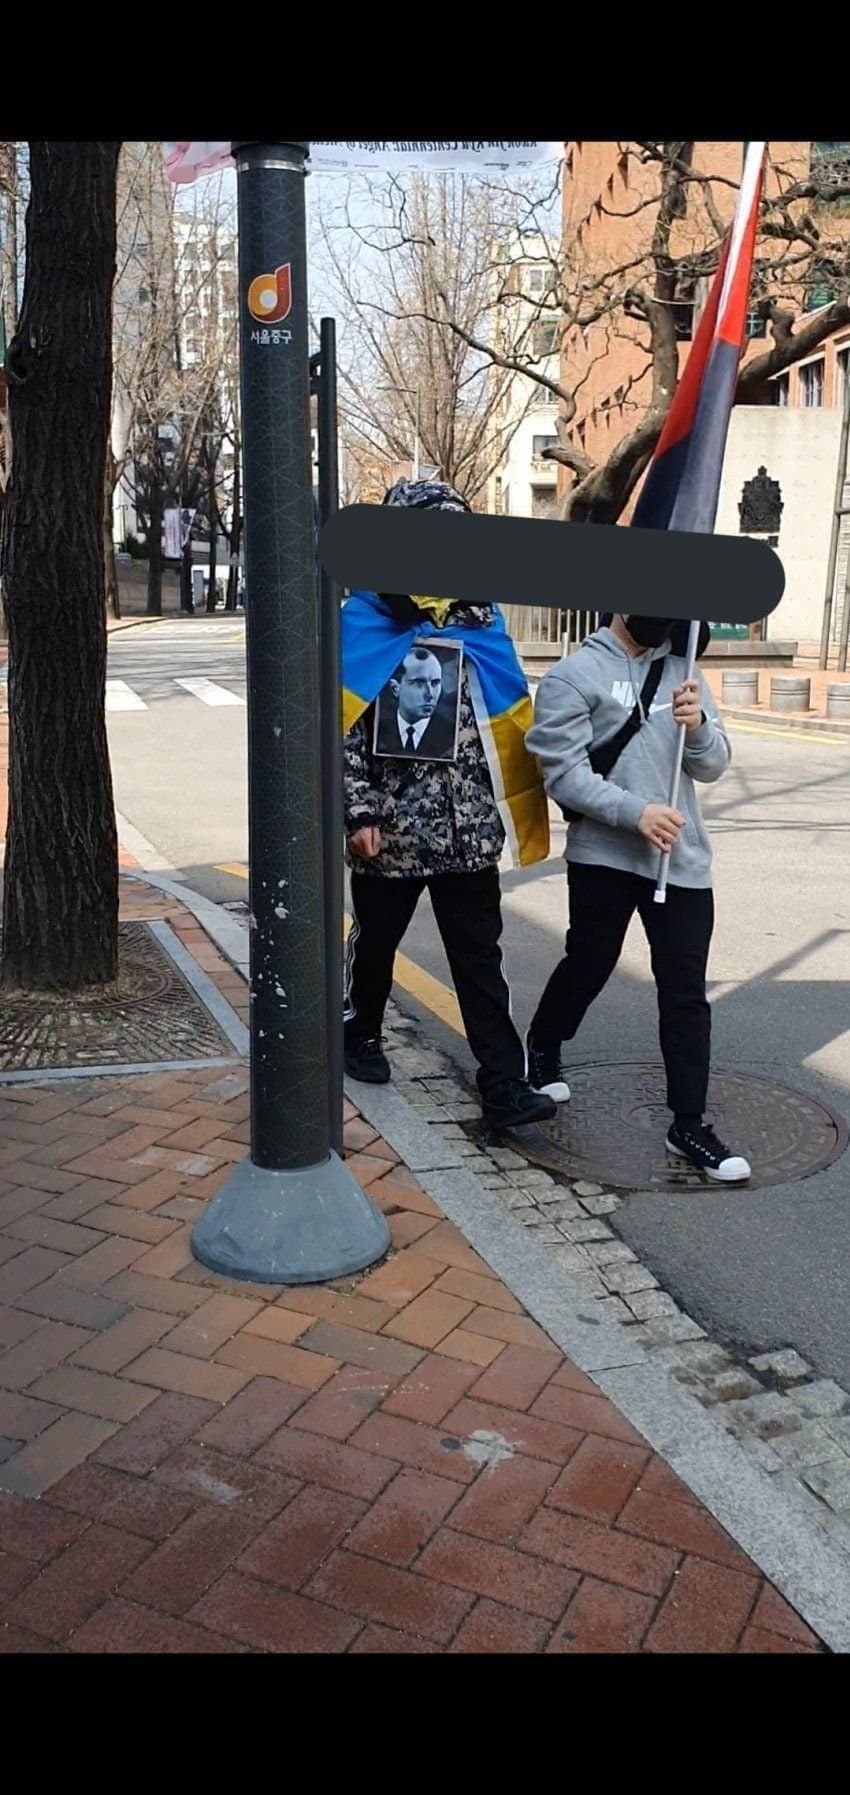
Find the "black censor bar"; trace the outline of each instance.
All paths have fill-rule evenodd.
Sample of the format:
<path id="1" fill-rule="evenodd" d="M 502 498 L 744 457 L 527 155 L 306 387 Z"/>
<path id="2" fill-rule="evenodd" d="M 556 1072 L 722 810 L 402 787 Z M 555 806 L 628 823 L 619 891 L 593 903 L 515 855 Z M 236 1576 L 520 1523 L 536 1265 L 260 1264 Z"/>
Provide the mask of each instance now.
<path id="1" fill-rule="evenodd" d="M 547 520 L 462 514 L 435 510 L 359 505 L 340 510 L 321 530 L 320 557 L 326 572 L 342 586 L 353 589 L 444 597 L 467 603 L 525 605 L 572 611 L 599 609 L 708 622 L 720 615 L 730 623 L 749 624 L 763 620 L 777 608 L 786 580 L 780 558 L 768 544 L 748 538 L 599 525 L 594 527 Z"/>

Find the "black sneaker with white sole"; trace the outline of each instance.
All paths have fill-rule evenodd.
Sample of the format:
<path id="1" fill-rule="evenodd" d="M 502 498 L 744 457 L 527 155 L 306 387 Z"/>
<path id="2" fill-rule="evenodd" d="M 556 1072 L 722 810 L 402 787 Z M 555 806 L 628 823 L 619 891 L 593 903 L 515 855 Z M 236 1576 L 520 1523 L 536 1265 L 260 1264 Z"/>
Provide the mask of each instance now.
<path id="1" fill-rule="evenodd" d="M 556 1104 L 569 1101 L 570 1091 L 561 1063 L 560 1046 L 545 1048 L 537 1046 L 529 1034 L 526 1044 L 529 1083 L 534 1090 L 551 1098 Z"/>
<path id="2" fill-rule="evenodd" d="M 495 1130 L 508 1129 L 551 1120 L 556 1113 L 556 1105 L 552 1098 L 531 1088 L 526 1081 L 517 1079 L 506 1081 L 487 1090 L 482 1096 L 482 1110 L 485 1123 Z"/>
<path id="3" fill-rule="evenodd" d="M 390 1082 L 391 1076 L 390 1064 L 382 1050 L 382 1041 L 381 1036 L 367 1039 L 346 1040 L 344 1052 L 344 1064 L 347 1075 L 354 1080 L 365 1084 L 382 1085 Z"/>
<path id="4" fill-rule="evenodd" d="M 711 1180 L 730 1184 L 745 1182 L 751 1175 L 751 1167 L 743 1156 L 734 1154 L 719 1140 L 712 1127 L 704 1124 L 698 1127 L 684 1127 L 674 1123 L 669 1130 L 666 1141 L 667 1151 L 677 1158 L 688 1162 Z"/>

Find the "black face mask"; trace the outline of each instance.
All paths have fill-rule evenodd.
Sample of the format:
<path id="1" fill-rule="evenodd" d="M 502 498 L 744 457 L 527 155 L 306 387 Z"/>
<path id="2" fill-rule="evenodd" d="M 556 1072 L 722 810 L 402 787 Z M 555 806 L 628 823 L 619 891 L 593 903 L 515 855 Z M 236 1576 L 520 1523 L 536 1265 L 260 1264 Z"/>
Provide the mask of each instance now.
<path id="1" fill-rule="evenodd" d="M 628 615 L 624 620 L 629 633 L 634 641 L 640 646 L 647 649 L 660 646 L 670 636 L 673 625 L 673 620 L 666 618 L 648 617 L 636 615 Z"/>

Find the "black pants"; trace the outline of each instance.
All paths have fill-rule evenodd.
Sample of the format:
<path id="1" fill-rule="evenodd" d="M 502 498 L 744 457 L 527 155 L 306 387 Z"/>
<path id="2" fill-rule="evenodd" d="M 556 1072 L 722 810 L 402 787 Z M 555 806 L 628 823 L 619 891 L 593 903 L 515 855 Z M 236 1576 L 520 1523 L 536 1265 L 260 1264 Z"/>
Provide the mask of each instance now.
<path id="1" fill-rule="evenodd" d="M 714 918 L 712 889 L 691 889 L 669 885 L 664 907 L 653 902 L 654 883 L 647 878 L 610 868 L 573 863 L 568 866 L 569 922 L 565 956 L 553 972 L 541 999 L 530 1031 L 535 1045 L 550 1047 L 574 1037 L 588 1008 L 603 989 L 619 960 L 627 928 L 637 909 L 648 940 L 658 999 L 661 1047 L 666 1071 L 668 1105 L 677 1114 L 704 1115 L 710 1064 L 711 1015 L 705 992 L 706 965 Z"/>
<path id="2" fill-rule="evenodd" d="M 350 881 L 353 922 L 347 945 L 345 1033 L 347 1044 L 379 1035 L 391 988 L 395 955 L 426 885 L 449 963 L 469 1045 L 479 1063 L 478 1084 L 483 1094 L 504 1080 L 526 1076 L 525 1050 L 510 1017 L 510 998 L 499 945 L 502 929 L 500 881 L 497 867 L 477 872 L 439 875 L 429 878 L 390 878 L 353 874 Z"/>

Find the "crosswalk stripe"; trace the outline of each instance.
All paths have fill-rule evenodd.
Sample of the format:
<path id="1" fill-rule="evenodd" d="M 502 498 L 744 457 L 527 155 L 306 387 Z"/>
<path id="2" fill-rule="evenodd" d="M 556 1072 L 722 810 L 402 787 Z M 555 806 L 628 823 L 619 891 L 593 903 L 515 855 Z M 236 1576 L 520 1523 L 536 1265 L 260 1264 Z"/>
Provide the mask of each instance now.
<path id="1" fill-rule="evenodd" d="M 131 711 L 146 710 L 148 707 L 138 694 L 123 680 L 106 680 L 105 707 L 106 711 Z"/>
<path id="2" fill-rule="evenodd" d="M 245 706 L 244 698 L 206 678 L 198 677 L 176 679 L 176 684 L 209 706 Z"/>

